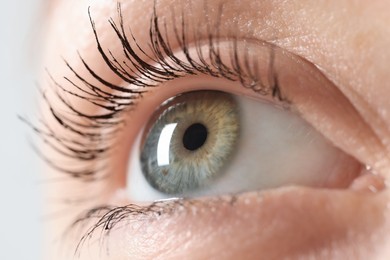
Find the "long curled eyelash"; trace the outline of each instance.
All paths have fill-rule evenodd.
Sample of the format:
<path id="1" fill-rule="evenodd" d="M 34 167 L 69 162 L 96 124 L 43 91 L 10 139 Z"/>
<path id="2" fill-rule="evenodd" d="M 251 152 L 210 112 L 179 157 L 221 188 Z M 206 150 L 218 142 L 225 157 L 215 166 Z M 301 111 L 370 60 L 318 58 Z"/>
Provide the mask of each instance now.
<path id="1" fill-rule="evenodd" d="M 237 37 L 233 33 L 226 36 L 232 44 L 232 52 L 230 56 L 230 66 L 223 62 L 219 48 L 219 43 L 223 37 L 219 31 L 219 18 L 215 24 L 207 25 L 207 36 L 208 54 L 203 53 L 199 46 L 201 41 L 199 32 L 195 31 L 193 36 L 196 48 L 196 59 L 189 52 L 188 28 L 185 18 L 184 11 L 178 27 L 176 24 L 174 11 L 172 11 L 174 38 L 178 45 L 179 50 L 185 55 L 185 60 L 179 59 L 175 54 L 167 34 L 167 25 L 165 21 L 160 22 L 155 5 L 150 19 L 149 38 L 149 51 L 153 54 L 148 54 L 138 43 L 131 31 L 126 32 L 120 3 L 117 6 L 119 22 L 115 22 L 112 17 L 108 21 L 121 44 L 124 58 L 121 62 L 109 49 L 105 50 L 100 41 L 97 29 L 89 9 L 88 11 L 91 25 L 95 37 L 97 49 L 108 68 L 121 78 L 126 86 L 114 84 L 98 75 L 79 53 L 80 60 L 87 72 L 98 84 L 89 81 L 79 73 L 64 59 L 65 64 L 75 79 L 63 76 L 64 83 L 60 83 L 47 71 L 49 83 L 57 101 L 67 109 L 57 109 L 57 103 L 47 98 L 47 91 L 42 91 L 42 96 L 52 117 L 61 128 L 65 129 L 65 134 L 60 134 L 44 122 L 42 127 L 32 128 L 40 134 L 43 142 L 55 152 L 60 154 L 69 160 L 77 160 L 79 167 L 73 168 L 63 165 L 74 165 L 70 162 L 59 164 L 44 154 L 40 154 L 48 164 L 57 170 L 85 181 L 90 181 L 98 178 L 97 173 L 104 172 L 105 167 L 103 163 L 98 169 L 90 165 L 99 160 L 103 161 L 112 150 L 115 145 L 113 140 L 124 123 L 122 113 L 131 109 L 149 88 L 158 86 L 163 82 L 190 75 L 205 74 L 214 77 L 219 77 L 234 81 L 239 81 L 243 86 L 265 95 L 270 93 L 279 100 L 283 100 L 278 83 L 277 76 L 273 69 L 273 48 L 270 46 L 270 67 L 267 87 L 261 80 L 257 70 L 258 66 L 255 59 L 250 59 L 248 54 L 244 51 L 243 60 L 239 58 L 237 46 Z M 101 109 L 101 113 L 89 114 L 73 105 L 66 95 L 72 96 Z M 223 6 L 221 5 L 218 15 L 222 15 Z"/>

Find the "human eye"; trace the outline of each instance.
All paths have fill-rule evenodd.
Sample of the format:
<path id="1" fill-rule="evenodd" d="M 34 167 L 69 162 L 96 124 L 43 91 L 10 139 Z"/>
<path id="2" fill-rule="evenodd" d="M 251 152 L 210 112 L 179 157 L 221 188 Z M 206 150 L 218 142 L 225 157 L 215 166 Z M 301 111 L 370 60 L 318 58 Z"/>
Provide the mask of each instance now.
<path id="1" fill-rule="evenodd" d="M 45 147 L 42 156 L 56 172 L 65 176 L 67 184 L 56 185 L 53 193 L 74 202 L 65 206 L 71 210 L 63 223 L 73 223 L 69 232 L 76 232 L 76 254 L 86 258 L 85 250 L 97 247 L 96 257 L 153 257 L 175 257 L 177 243 L 186 243 L 190 253 L 200 246 L 199 240 L 189 244 L 192 234 L 202 239 L 207 231 L 212 237 L 212 242 L 225 241 L 209 251 L 224 249 L 234 244 L 233 240 L 222 240 L 224 232 L 242 237 L 259 232 L 264 226 L 250 230 L 257 218 L 269 224 L 273 218 L 286 225 L 286 232 L 292 232 L 304 210 L 334 217 L 337 206 L 331 204 L 338 199 L 343 207 L 362 198 L 360 194 L 346 195 L 342 192 L 351 189 L 371 189 L 379 192 L 384 186 L 382 178 L 369 170 L 380 170 L 373 155 L 372 161 L 362 160 L 355 129 L 370 142 L 375 143 L 375 135 L 348 98 L 313 63 L 270 42 L 241 35 L 238 22 L 232 31 L 222 23 L 226 9 L 225 5 L 186 5 L 170 9 L 161 7 L 156 3 L 150 7 L 149 27 L 135 30 L 126 16 L 127 5 L 93 4 L 83 6 L 83 18 L 89 26 L 88 45 L 81 49 L 71 49 L 57 67 L 49 67 L 46 77 L 48 87 L 42 93 L 46 110 L 41 128 L 34 128 L 42 137 Z M 263 245 L 270 244 L 280 231 L 276 230 L 260 239 Z M 301 246 L 294 244 L 304 253 L 311 249 L 307 240 L 301 237 Z M 164 234 L 179 238 L 171 244 L 161 244 Z M 241 247 L 225 253 L 227 257 L 239 256 Z M 102 245 L 91 245 L 91 241 L 103 238 L 109 236 Z M 194 18 L 203 19 L 205 26 L 197 27 Z M 312 224 L 313 230 L 320 230 L 320 220 Z M 185 13 L 184 8 L 188 6 L 197 16 Z M 111 253 L 106 256 L 99 250 L 104 247 Z M 348 142 L 342 140 L 347 134 L 352 134 Z M 330 224 L 330 234 L 337 231 Z M 326 231 L 318 236 L 330 237 Z M 285 247 L 294 243 L 284 240 Z M 214 224 L 213 219 L 220 220 L 221 224 Z M 322 201 L 326 209 L 318 208 Z M 255 245 L 259 239 L 248 244 Z M 263 210 L 270 210 L 265 216 Z"/>
<path id="2" fill-rule="evenodd" d="M 165 102 L 151 118 L 149 125 L 138 138 L 142 144 L 135 143 L 129 164 L 127 188 L 129 192 L 129 197 L 136 201 L 150 201 L 175 197 L 187 197 L 229 194 L 296 184 L 321 187 L 347 187 L 361 172 L 362 168 L 360 164 L 334 147 L 322 136 L 298 116 L 269 102 L 249 99 L 244 96 L 236 96 L 219 91 L 206 90 L 184 93 Z"/>

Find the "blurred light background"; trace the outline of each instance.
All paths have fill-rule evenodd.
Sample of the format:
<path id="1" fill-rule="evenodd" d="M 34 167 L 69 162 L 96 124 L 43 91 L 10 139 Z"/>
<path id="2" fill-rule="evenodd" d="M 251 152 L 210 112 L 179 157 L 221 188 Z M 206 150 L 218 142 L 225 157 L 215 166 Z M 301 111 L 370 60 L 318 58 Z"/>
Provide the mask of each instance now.
<path id="1" fill-rule="evenodd" d="M 1 84 L 0 93 L 1 97 L 0 108 L 0 134 L 1 138 L 0 149 L 0 219 L 1 223 L 0 234 L 0 259 L 9 260 L 30 259 L 42 259 L 41 254 L 42 223 L 43 223 L 41 191 L 43 187 L 42 181 L 38 169 L 40 162 L 29 144 L 29 140 L 33 135 L 29 128 L 18 119 L 18 115 L 33 119 L 36 115 L 37 105 L 36 99 L 37 90 L 35 83 L 37 78 L 33 71 L 41 68 L 37 66 L 40 48 L 39 37 L 43 23 L 41 4 L 41 0 L 34 0 L 12 1 L 1 0 L 0 30 L 0 80 Z"/>

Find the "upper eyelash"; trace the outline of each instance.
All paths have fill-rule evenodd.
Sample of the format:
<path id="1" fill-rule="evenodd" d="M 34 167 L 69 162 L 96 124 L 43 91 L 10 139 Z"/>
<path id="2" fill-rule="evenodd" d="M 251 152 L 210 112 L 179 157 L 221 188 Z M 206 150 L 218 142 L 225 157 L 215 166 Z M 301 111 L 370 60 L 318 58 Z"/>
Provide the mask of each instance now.
<path id="1" fill-rule="evenodd" d="M 46 123 L 43 128 L 34 127 L 35 131 L 41 134 L 43 141 L 65 157 L 85 163 L 81 169 L 68 169 L 43 155 L 44 159 L 52 166 L 58 170 L 80 179 L 88 181 L 96 179 L 98 170 L 90 166 L 91 162 L 104 158 L 112 151 L 114 137 L 124 123 L 121 114 L 134 106 L 147 90 L 145 88 L 157 86 L 161 83 L 190 74 L 204 74 L 214 77 L 220 77 L 233 81 L 239 81 L 243 86 L 265 95 L 269 93 L 276 99 L 285 101 L 279 87 L 277 75 L 273 69 L 273 46 L 269 44 L 270 56 L 268 87 L 261 81 L 257 71 L 257 64 L 255 60 L 250 60 L 246 52 L 240 61 L 237 46 L 238 37 L 231 33 L 226 36 L 232 44 L 231 66 L 223 63 L 219 49 L 219 44 L 221 36 L 219 30 L 219 18 L 214 26 L 208 23 L 207 32 L 207 45 L 209 49 L 208 62 L 200 48 L 200 37 L 198 31 L 193 34 L 198 62 L 188 52 L 189 46 L 185 16 L 183 11 L 180 22 L 181 28 L 178 28 L 174 20 L 173 24 L 174 36 L 178 44 L 179 50 L 185 54 L 186 61 L 181 60 L 175 55 L 167 34 L 167 26 L 164 21 L 163 26 L 165 34 L 163 34 L 155 6 L 150 20 L 149 37 L 152 55 L 148 55 L 146 51 L 139 45 L 130 30 L 130 37 L 125 33 L 121 4 L 117 5 L 119 20 L 119 25 L 111 17 L 108 21 L 122 44 L 124 59 L 122 66 L 109 49 L 105 51 L 100 41 L 90 9 L 88 11 L 91 25 L 95 38 L 98 50 L 108 68 L 124 81 L 128 85 L 137 86 L 137 89 L 114 84 L 100 77 L 83 58 L 79 53 L 80 60 L 87 71 L 101 86 L 94 84 L 88 81 L 82 76 L 64 59 L 65 64 L 78 82 L 68 77 L 63 77 L 68 87 L 61 84 L 48 73 L 49 82 L 59 102 L 67 107 L 72 116 L 59 111 L 47 97 L 46 93 L 42 91 L 42 95 L 55 121 L 67 131 L 65 135 L 58 134 Z M 86 114 L 68 101 L 63 93 L 71 95 L 103 109 L 106 113 L 98 114 Z M 69 134 L 83 137 L 80 141 L 76 142 L 65 136 Z M 114 90 L 119 94 L 109 93 L 100 86 Z M 151 62 L 146 62 L 137 52 L 141 53 Z M 219 11 L 219 17 L 222 15 L 223 5 Z M 172 10 L 172 19 L 176 18 Z M 82 93 L 77 94 L 72 88 Z M 157 66 L 149 64 L 153 61 Z"/>

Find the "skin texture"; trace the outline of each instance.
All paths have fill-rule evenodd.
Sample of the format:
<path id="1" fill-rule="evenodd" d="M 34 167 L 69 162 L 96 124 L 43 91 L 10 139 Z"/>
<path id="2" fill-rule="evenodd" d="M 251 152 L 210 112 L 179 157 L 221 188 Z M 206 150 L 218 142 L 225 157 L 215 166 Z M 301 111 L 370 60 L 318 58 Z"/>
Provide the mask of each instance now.
<path id="1" fill-rule="evenodd" d="M 108 242 L 109 254 L 96 242 L 87 243 L 80 251 L 80 259 L 233 259 L 388 259 L 390 255 L 390 194 L 384 184 L 390 177 L 390 83 L 389 65 L 390 53 L 386 50 L 390 43 L 388 14 L 390 0 L 366 1 L 304 1 L 257 1 L 246 0 L 242 1 L 226 1 L 221 19 L 221 32 L 233 27 L 242 37 L 267 41 L 301 57 L 326 76 L 337 90 L 328 99 L 318 98 L 312 103 L 302 101 L 297 94 L 296 101 L 300 104 L 299 111 L 306 120 L 332 143 L 364 165 L 368 165 L 379 178 L 369 173 L 357 179 L 348 189 L 332 190 L 296 186 L 278 188 L 260 192 L 255 191 L 242 194 L 231 204 L 231 199 L 219 200 L 208 198 L 197 199 L 194 203 L 185 204 L 183 210 L 165 213 L 160 216 L 134 217 L 128 219 L 126 225 L 113 231 Z M 121 48 L 107 22 L 108 18 L 116 16 L 116 4 L 109 1 L 74 1 L 57 1 L 47 19 L 51 22 L 46 28 L 43 64 L 49 69 L 53 78 L 74 77 L 65 66 L 62 57 L 72 64 L 77 72 L 83 70 L 77 51 L 88 62 L 93 64 L 97 73 L 118 84 L 122 81 L 108 70 L 98 55 L 87 12 L 89 5 L 104 45 L 109 46 L 113 53 L 120 53 Z M 62 181 L 52 182 L 47 187 L 47 194 L 50 201 L 48 211 L 57 215 L 48 224 L 45 252 L 48 259 L 68 259 L 73 253 L 72 246 L 79 241 L 78 235 L 64 236 L 64 242 L 59 243 L 58 238 L 79 212 L 101 204 L 125 205 L 131 202 L 123 193 L 126 183 L 126 162 L 129 155 L 129 148 L 134 141 L 145 118 L 142 113 L 132 115 L 132 126 L 118 137 L 124 144 L 111 159 L 113 175 L 105 181 L 86 183 L 61 176 Z M 147 43 L 150 13 L 153 9 L 153 1 L 123 1 L 122 11 L 138 42 L 142 46 Z M 203 1 L 177 1 L 159 0 L 156 7 L 161 18 L 171 19 L 169 10 L 175 5 L 178 19 L 183 7 L 195 21 L 205 17 Z M 85 198 L 82 203 L 68 204 L 57 203 L 59 199 L 75 199 L 79 197 Z M 219 11 L 220 1 L 207 1 L 210 13 Z M 151 93 L 148 100 L 156 102 L 164 95 L 156 91 Z M 58 173 L 48 169 L 45 174 L 48 179 L 55 179 Z M 49 89 L 47 82 L 47 74 L 42 76 L 43 87 Z M 338 106 L 330 105 L 333 98 L 340 101 Z M 91 78 L 84 69 L 83 77 Z M 205 24 L 199 23 L 199 29 L 205 28 Z"/>

